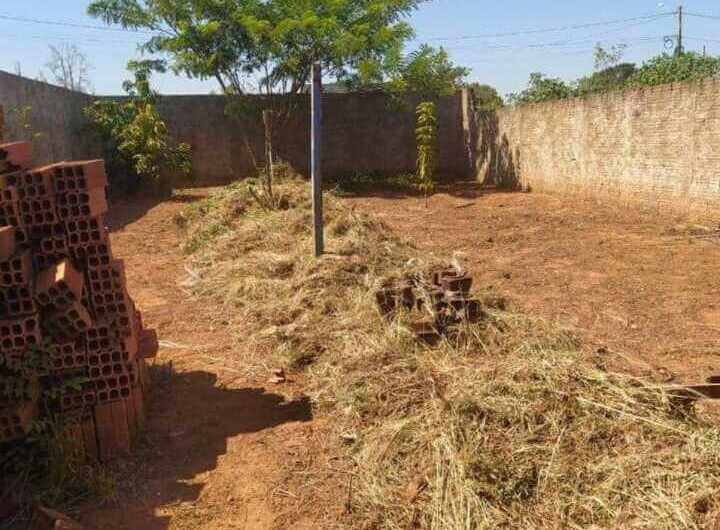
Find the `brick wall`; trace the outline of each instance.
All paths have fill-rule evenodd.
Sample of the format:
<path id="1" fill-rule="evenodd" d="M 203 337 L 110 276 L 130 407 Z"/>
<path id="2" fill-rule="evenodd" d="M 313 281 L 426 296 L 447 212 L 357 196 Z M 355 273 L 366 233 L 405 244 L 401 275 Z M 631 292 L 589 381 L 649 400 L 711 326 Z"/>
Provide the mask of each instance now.
<path id="1" fill-rule="evenodd" d="M 323 174 L 331 178 L 360 174 L 393 174 L 414 172 L 416 160 L 415 137 L 415 97 L 408 97 L 400 105 L 383 93 L 360 93 L 332 94 L 323 97 Z M 223 96 L 163 96 L 159 108 L 174 137 L 193 146 L 195 167 L 200 171 L 204 183 L 220 183 L 237 176 L 255 174 L 255 167 L 251 153 L 262 163 L 264 135 L 261 117 L 240 121 L 225 114 L 226 100 Z M 469 173 L 467 158 L 463 156 L 462 96 L 458 95 L 440 100 L 438 107 L 439 135 L 438 158 L 438 174 L 449 178 L 467 177 Z M 301 174 L 308 174 L 310 165 L 310 120 L 309 99 L 304 97 L 299 100 L 287 122 L 275 129 L 275 153 Z"/>
<path id="2" fill-rule="evenodd" d="M 416 97 L 407 97 L 402 105 L 381 93 L 351 93 L 324 95 L 324 173 L 328 178 L 359 174 L 394 174 L 414 171 L 416 155 L 414 131 Z M 264 154 L 264 134 L 260 112 L 240 121 L 226 115 L 226 97 L 209 95 L 162 96 L 159 109 L 175 139 L 189 143 L 193 149 L 193 162 L 198 184 L 219 184 L 252 175 L 257 171 L 254 159 L 262 166 Z M 12 109 L 30 105 L 33 129 L 44 134 L 33 142 L 36 162 L 42 164 L 58 160 L 102 157 L 102 144 L 85 119 L 83 109 L 98 97 L 81 94 L 0 71 L 0 106 L 5 108 L 5 137 L 9 139 L 28 139 Z M 463 98 L 459 94 L 439 102 L 439 134 L 438 173 L 446 177 L 468 177 L 470 169 L 463 142 Z M 310 157 L 310 130 L 309 97 L 301 97 L 288 122 L 276 130 L 275 152 L 301 174 L 309 173 Z M 112 97 L 120 102 L 125 98 Z"/>
<path id="3" fill-rule="evenodd" d="M 31 107 L 28 114 L 33 132 L 40 134 L 33 141 L 34 159 L 37 164 L 46 164 L 59 160 L 97 158 L 101 153 L 100 141 L 87 127 L 83 109 L 93 99 L 89 96 L 0 71 L 0 105 L 4 110 L 4 137 L 9 140 L 29 140 L 30 137 L 17 113 L 21 107 Z"/>
<path id="4" fill-rule="evenodd" d="M 510 186 L 525 182 L 533 188 L 611 198 L 623 204 L 636 204 L 703 215 L 720 213 L 720 80 L 705 80 L 700 82 L 629 90 L 592 97 L 503 109 L 496 113 L 477 117 L 476 167 L 478 179 Z"/>

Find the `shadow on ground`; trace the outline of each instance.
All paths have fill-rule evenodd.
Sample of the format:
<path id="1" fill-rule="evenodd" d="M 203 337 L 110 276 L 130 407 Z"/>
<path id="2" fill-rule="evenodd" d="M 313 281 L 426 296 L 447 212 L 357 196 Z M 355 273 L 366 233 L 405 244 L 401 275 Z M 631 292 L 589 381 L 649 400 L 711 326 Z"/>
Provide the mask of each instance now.
<path id="1" fill-rule="evenodd" d="M 288 402 L 281 396 L 253 388 L 230 389 L 219 386 L 216 375 L 197 371 L 177 374 L 167 385 L 160 385 L 154 393 L 145 445 L 128 461 L 122 462 L 121 481 L 116 497 L 105 510 L 94 513 L 92 518 L 82 521 L 93 528 L 111 530 L 166 530 L 172 518 L 161 514 L 163 508 L 186 502 L 191 503 L 199 499 L 205 484 L 196 477 L 217 468 L 219 457 L 227 453 L 229 439 L 242 434 L 255 433 L 291 422 L 306 422 L 312 419 L 311 402 L 306 398 Z M 238 470 L 238 480 L 245 480 L 242 470 Z"/>
<path id="2" fill-rule="evenodd" d="M 475 181 L 460 181 L 449 183 L 439 183 L 432 195 L 444 194 L 459 198 L 470 199 L 475 199 L 494 194 L 511 193 L 515 193 L 520 190 L 514 189 L 505 189 Z M 406 199 L 415 199 L 423 197 L 422 193 L 409 189 L 405 190 L 389 187 L 384 187 L 380 184 L 372 188 L 355 189 L 347 191 L 343 191 L 343 195 L 352 198 L 377 198 L 393 200 Z"/>
<path id="3" fill-rule="evenodd" d="M 199 188 L 183 192 L 176 192 L 171 196 L 154 195 L 145 193 L 141 191 L 131 196 L 122 196 L 114 198 L 110 201 L 109 208 L 109 212 L 106 218 L 106 222 L 111 230 L 120 230 L 144 217 L 148 211 L 162 203 L 172 202 L 185 203 L 189 204 L 201 200 L 210 193 L 210 189 Z"/>

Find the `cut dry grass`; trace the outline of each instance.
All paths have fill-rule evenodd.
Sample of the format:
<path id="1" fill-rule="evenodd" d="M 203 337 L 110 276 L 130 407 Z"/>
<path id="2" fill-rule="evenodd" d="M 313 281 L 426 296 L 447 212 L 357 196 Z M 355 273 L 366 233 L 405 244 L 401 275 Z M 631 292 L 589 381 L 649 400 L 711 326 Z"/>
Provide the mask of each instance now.
<path id="1" fill-rule="evenodd" d="M 242 360 L 252 374 L 279 363 L 308 371 L 310 391 L 318 408 L 332 414 L 348 447 L 346 453 L 353 485 L 342 524 L 352 529 L 488 529 L 495 528 L 554 529 L 558 528 L 713 529 L 720 509 L 716 495 L 720 481 L 720 432 L 703 413 L 682 413 L 670 405 L 666 395 L 628 376 L 607 371 L 603 356 L 590 352 L 564 331 L 520 312 L 492 310 L 485 322 L 464 326 L 459 336 L 431 347 L 416 342 L 398 322 L 389 325 L 376 313 L 373 292 L 387 276 L 428 269 L 412 248 L 395 238 L 382 222 L 354 210 L 332 195 L 327 197 L 328 248 L 335 253 L 318 261 L 311 259 L 310 208 L 307 186 L 291 181 L 277 186 L 290 208 L 269 212 L 255 205 L 240 185 L 199 206 L 188 225 L 192 254 L 189 285 L 193 292 L 223 305 L 223 317 L 245 354 Z M 226 228 L 208 235 L 207 224 L 219 223 Z"/>

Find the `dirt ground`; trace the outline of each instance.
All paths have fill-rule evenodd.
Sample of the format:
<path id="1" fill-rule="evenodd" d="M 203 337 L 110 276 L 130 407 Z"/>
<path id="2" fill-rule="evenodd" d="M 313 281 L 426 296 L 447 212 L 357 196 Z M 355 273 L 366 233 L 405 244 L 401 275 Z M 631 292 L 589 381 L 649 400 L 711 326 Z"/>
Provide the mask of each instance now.
<path id="1" fill-rule="evenodd" d="M 86 511 L 83 521 L 108 530 L 242 529 L 246 530 L 330 528 L 339 504 L 328 499 L 343 496 L 317 472 L 333 468 L 333 455 L 327 450 L 324 418 L 314 418 L 309 402 L 301 395 L 302 381 L 278 386 L 267 383 L 266 373 L 251 379 L 234 360 L 236 352 L 220 315 L 183 289 L 186 256 L 182 252 L 183 233 L 171 221 L 176 212 L 209 191 L 180 193 L 172 200 L 158 203 L 146 199 L 113 205 L 110 218 L 114 254 L 126 260 L 130 291 L 149 325 L 158 329 L 162 342 L 146 440 L 120 471 L 121 482 L 108 508 Z M 700 379 L 717 370 L 720 330 L 720 233 L 681 224 L 679 220 L 557 195 L 490 192 L 475 185 L 458 185 L 435 194 L 426 210 L 422 198 L 390 193 L 352 197 L 347 200 L 384 218 L 397 233 L 414 241 L 420 249 L 444 261 L 456 254 L 476 278 L 477 287 L 506 291 L 514 303 L 572 328 L 596 347 L 626 354 L 629 369 L 661 381 Z M 162 377 L 171 364 L 176 377 Z"/>
<path id="2" fill-rule="evenodd" d="M 628 356 L 624 365 L 634 372 L 661 381 L 692 381 L 720 371 L 720 219 L 712 226 L 697 226 L 679 218 L 577 198 L 538 193 L 501 193 L 473 184 L 459 184 L 441 189 L 425 208 L 424 199 L 396 193 L 369 194 L 350 198 L 358 207 L 375 212 L 402 236 L 414 241 L 418 248 L 439 259 L 447 259 L 456 254 L 474 276 L 477 289 L 493 286 L 507 293 L 514 303 L 570 328 L 597 347 Z"/>
<path id="3" fill-rule="evenodd" d="M 299 384 L 270 385 L 265 378 L 249 379 L 233 362 L 234 353 L 220 316 L 184 291 L 181 283 L 186 276 L 182 247 L 183 235 L 173 222 L 173 217 L 185 204 L 206 194 L 208 190 L 177 195 L 173 200 L 157 203 L 145 199 L 112 205 L 109 222 L 113 230 L 112 245 L 115 256 L 125 259 L 130 290 L 148 326 L 158 329 L 162 348 L 154 372 L 158 375 L 152 399 L 146 440 L 119 472 L 120 482 L 108 509 L 87 510 L 81 521 L 103 530 L 239 529 L 316 528 L 303 516 L 306 492 L 294 491 L 293 477 L 311 464 L 310 460 L 323 451 L 312 449 L 320 443 L 323 431 L 313 419 L 309 401 L 298 393 Z M 317 507 L 311 518 L 323 516 L 322 509 Z M 162 377 L 170 374 L 170 364 L 176 376 Z"/>

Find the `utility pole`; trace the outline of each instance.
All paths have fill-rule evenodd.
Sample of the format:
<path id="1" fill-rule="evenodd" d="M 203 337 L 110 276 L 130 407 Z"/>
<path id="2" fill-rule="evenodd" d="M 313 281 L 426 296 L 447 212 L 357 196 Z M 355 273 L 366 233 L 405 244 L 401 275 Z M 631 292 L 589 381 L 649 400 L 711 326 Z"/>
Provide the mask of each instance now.
<path id="1" fill-rule="evenodd" d="M 313 66 L 313 74 L 311 96 L 311 114 L 312 118 L 311 135 L 311 169 L 312 191 L 313 223 L 314 254 L 317 259 L 324 253 L 323 221 L 322 184 L 321 162 L 322 158 L 322 78 L 321 65 L 318 61 Z"/>
<path id="2" fill-rule="evenodd" d="M 683 7 L 684 6 L 680 5 L 677 12 L 678 16 L 678 42 L 676 50 L 676 55 L 682 54 L 683 50 Z"/>

